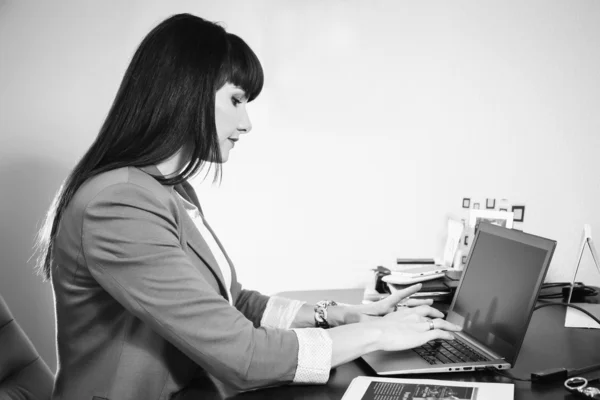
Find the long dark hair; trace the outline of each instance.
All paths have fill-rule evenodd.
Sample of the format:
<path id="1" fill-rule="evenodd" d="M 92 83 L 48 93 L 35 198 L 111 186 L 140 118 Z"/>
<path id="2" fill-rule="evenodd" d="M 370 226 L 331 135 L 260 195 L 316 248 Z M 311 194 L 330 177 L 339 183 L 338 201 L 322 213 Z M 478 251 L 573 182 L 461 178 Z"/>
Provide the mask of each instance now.
<path id="1" fill-rule="evenodd" d="M 221 176 L 221 154 L 215 126 L 215 92 L 227 82 L 243 89 L 249 102 L 258 96 L 263 86 L 263 70 L 255 54 L 241 38 L 225 31 L 220 25 L 189 14 L 178 14 L 163 21 L 145 37 L 136 51 L 124 76 L 112 106 L 94 142 L 60 187 L 47 213 L 45 222 L 38 234 L 35 249 L 38 254 L 36 268 L 46 279 L 50 279 L 53 259 L 53 244 L 62 214 L 77 190 L 87 179 L 106 171 L 128 166 L 140 167 L 158 164 L 185 148 L 189 161 L 184 169 L 171 177 L 155 176 L 164 185 L 177 185 L 197 173 L 207 160 L 214 163 L 216 179 Z"/>

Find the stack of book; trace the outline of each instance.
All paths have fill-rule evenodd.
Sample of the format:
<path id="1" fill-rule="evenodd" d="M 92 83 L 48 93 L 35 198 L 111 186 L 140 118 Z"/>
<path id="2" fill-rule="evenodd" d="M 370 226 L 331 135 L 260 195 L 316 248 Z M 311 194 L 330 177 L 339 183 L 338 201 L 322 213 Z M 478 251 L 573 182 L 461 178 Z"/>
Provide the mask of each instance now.
<path id="1" fill-rule="evenodd" d="M 431 299 L 437 302 L 450 303 L 461 276 L 453 273 L 449 267 L 437 264 L 434 259 L 404 259 L 398 258 L 396 265 L 389 271 L 389 275 L 382 277 L 382 281 L 385 282 L 390 293 L 404 289 L 416 283 L 421 283 L 422 287 L 420 291 L 411 296 L 415 298 Z"/>
<path id="2" fill-rule="evenodd" d="M 435 263 L 433 259 L 398 259 L 397 265 L 391 268 L 380 266 L 373 270 L 375 274 L 373 283 L 367 285 L 363 298 L 363 303 L 368 303 L 380 300 L 386 297 L 391 293 L 404 289 L 417 283 L 421 283 L 422 287 L 420 291 L 412 295 L 412 297 L 425 299 L 432 299 L 437 302 L 447 303 L 451 302 L 460 279 L 462 271 L 453 270 Z"/>

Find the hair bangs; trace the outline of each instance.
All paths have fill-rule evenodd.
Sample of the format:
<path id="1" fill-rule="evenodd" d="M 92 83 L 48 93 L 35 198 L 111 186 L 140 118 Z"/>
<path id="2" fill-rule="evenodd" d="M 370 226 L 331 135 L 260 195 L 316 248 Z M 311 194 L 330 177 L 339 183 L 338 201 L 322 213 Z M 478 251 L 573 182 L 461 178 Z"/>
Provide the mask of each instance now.
<path id="1" fill-rule="evenodd" d="M 218 88 L 228 82 L 244 90 L 248 101 L 254 100 L 260 93 L 262 89 L 264 81 L 264 76 L 262 67 L 256 55 L 244 41 L 234 34 L 227 33 L 228 49 L 228 55 L 221 71 L 221 77 Z"/>

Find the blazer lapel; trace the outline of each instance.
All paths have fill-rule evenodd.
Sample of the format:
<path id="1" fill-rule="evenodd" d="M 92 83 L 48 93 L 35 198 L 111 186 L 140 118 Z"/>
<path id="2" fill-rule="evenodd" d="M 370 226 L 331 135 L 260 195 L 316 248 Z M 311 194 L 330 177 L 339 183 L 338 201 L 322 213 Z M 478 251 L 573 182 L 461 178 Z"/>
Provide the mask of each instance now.
<path id="1" fill-rule="evenodd" d="M 228 298 L 224 278 L 216 260 L 213 255 L 208 245 L 198 230 L 193 220 L 189 216 L 182 201 L 177 199 L 179 206 L 181 217 L 182 228 L 187 246 L 193 250 L 196 254 L 208 267 L 215 276 L 219 283 L 221 294 L 226 298 Z"/>
<path id="2" fill-rule="evenodd" d="M 182 195 L 182 197 L 189 201 L 197 207 L 202 215 L 203 216 L 202 209 L 195 191 L 191 185 L 186 181 L 185 181 L 180 185 L 175 186 L 175 190 Z M 219 247 L 226 259 L 231 272 L 232 288 L 237 281 L 237 275 L 234 267 L 232 262 L 220 241 L 215 233 L 212 229 L 207 221 L 203 218 L 204 223 L 206 227 L 212 235 L 215 241 Z M 220 274 L 222 269 L 218 268 Z M 216 260 L 214 265 L 217 265 Z M 221 279 L 223 282 L 224 280 L 222 277 Z"/>
<path id="3" fill-rule="evenodd" d="M 189 216 L 182 200 L 175 195 L 181 217 L 182 231 L 187 247 L 191 248 L 198 257 L 205 263 L 216 278 L 221 293 L 226 299 L 228 298 L 224 278 L 218 264 L 205 240 L 199 232 L 194 222 Z M 182 182 L 184 183 L 173 186 L 174 190 L 185 199 L 195 205 L 201 211 L 198 199 L 191 185 L 187 182 Z M 162 176 L 161 172 L 155 166 L 151 165 L 143 168 L 143 170 L 153 176 Z M 229 259 L 226 254 L 226 258 Z"/>
<path id="4" fill-rule="evenodd" d="M 237 275 L 234 267 L 232 262 L 220 241 L 206 220 L 204 221 L 205 225 L 208 230 L 209 230 L 226 259 L 230 268 L 231 272 L 232 287 L 237 281 Z M 232 292 L 232 296 L 234 296 Z"/>

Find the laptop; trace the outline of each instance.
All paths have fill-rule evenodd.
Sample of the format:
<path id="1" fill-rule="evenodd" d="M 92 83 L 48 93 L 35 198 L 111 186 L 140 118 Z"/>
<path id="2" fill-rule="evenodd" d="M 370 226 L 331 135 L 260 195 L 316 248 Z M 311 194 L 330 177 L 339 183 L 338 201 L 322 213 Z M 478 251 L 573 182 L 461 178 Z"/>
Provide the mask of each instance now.
<path id="1" fill-rule="evenodd" d="M 462 332 L 455 332 L 455 340 L 447 341 L 442 340 L 432 341 L 419 348 L 395 352 L 376 351 L 362 357 L 378 375 L 394 375 L 482 370 L 487 368 L 508 369 L 514 365 L 526 333 L 538 294 L 545 277 L 556 246 L 556 241 L 480 221 L 476 228 L 476 232 L 463 274 L 447 314 L 446 320 L 462 327 Z"/>

